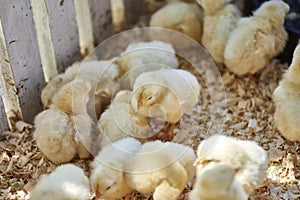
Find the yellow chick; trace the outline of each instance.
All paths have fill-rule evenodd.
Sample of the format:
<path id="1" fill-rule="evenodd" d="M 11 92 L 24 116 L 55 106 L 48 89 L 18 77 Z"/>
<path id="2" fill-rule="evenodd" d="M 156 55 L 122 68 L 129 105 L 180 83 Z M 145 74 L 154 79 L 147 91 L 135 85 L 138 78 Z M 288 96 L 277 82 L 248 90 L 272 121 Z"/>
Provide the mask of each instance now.
<path id="1" fill-rule="evenodd" d="M 189 200 L 247 200 L 248 196 L 245 192 L 240 182 L 236 179 L 235 175 L 235 171 L 228 165 L 219 163 L 210 163 L 204 167 L 200 166 L 197 166 L 197 178 L 192 190 L 189 195 Z"/>
<path id="2" fill-rule="evenodd" d="M 243 75 L 249 73 L 253 74 L 264 67 L 271 59 L 280 53 L 284 49 L 288 36 L 286 31 L 283 26 L 285 15 L 289 10 L 289 6 L 281 0 L 272 0 L 264 3 L 254 12 L 252 17 L 246 17 L 239 20 L 237 28 L 231 33 L 225 48 L 224 57 L 227 68 L 238 75 Z"/>
<path id="3" fill-rule="evenodd" d="M 149 42 L 143 42 L 133 43 L 129 44 L 125 51 L 120 55 L 121 56 L 114 61 L 119 66 L 121 73 L 123 76 L 120 81 L 121 81 L 121 87 L 124 89 L 132 89 L 134 82 L 138 75 L 144 72 L 149 71 L 156 70 L 165 67 L 174 68 L 178 68 L 179 64 L 176 56 L 175 51 L 172 45 L 164 42 L 158 41 L 153 41 Z"/>
<path id="4" fill-rule="evenodd" d="M 171 128 L 172 130 L 175 126 L 175 123 L 181 119 L 182 115 L 193 107 L 198 103 L 200 91 L 200 85 L 197 80 L 195 76 L 188 72 L 184 70 L 168 69 L 162 69 L 154 71 L 146 72 L 140 75 L 136 80 L 134 84 L 134 89 L 132 97 L 130 103 L 134 111 L 138 114 L 147 117 L 158 117 L 162 118 L 166 121 L 173 124 Z M 172 132 L 168 133 L 172 135 Z"/>
<path id="5" fill-rule="evenodd" d="M 289 68 L 285 73 L 277 88 L 275 90 L 273 95 L 273 99 L 275 103 L 276 108 L 274 116 L 277 127 L 283 136 L 289 140 L 294 141 L 300 141 L 300 132 L 299 134 L 300 127 L 299 123 L 300 103 L 300 82 L 299 78 L 300 74 L 300 45 L 299 43 L 294 52 L 292 62 Z"/>
<path id="6" fill-rule="evenodd" d="M 92 172 L 90 177 L 90 181 L 92 189 L 96 194 L 96 198 L 107 199 L 120 199 L 132 190 L 125 181 L 124 173 L 125 169 L 125 165 L 132 156 L 134 156 L 134 153 L 138 151 L 142 144 L 137 140 L 133 138 L 126 138 L 117 141 L 110 145 L 105 146 L 99 153 L 95 158 L 91 164 Z"/>
<path id="7" fill-rule="evenodd" d="M 201 41 L 202 31 L 202 24 L 203 12 L 201 8 L 197 4 L 181 2 L 179 1 L 171 2 L 153 14 L 150 21 L 150 27 L 158 27 L 171 29 L 185 34 L 190 37 L 199 42 Z"/>
<path id="8" fill-rule="evenodd" d="M 88 104 L 89 113 L 94 112 L 99 117 L 101 113 L 109 103 L 119 75 L 119 71 L 118 67 L 109 60 L 105 61 L 93 61 L 89 60 L 91 61 L 77 62 L 70 67 L 62 74 L 60 74 L 52 79 L 46 86 L 42 91 L 41 97 L 44 107 L 47 107 L 51 105 L 53 96 L 59 91 L 62 86 L 71 81 L 75 79 L 81 79 L 89 82 L 92 86 L 91 96 L 90 101 Z"/>
<path id="9" fill-rule="evenodd" d="M 125 168 L 126 170 L 125 179 L 127 183 L 130 187 L 143 194 L 153 192 L 153 200 L 176 200 L 183 190 L 185 186 L 188 181 L 188 176 L 185 168 L 181 165 L 179 161 L 172 158 L 169 154 L 165 149 L 166 145 L 158 140 L 157 141 L 149 142 L 143 144 L 133 157 L 130 158 L 126 164 Z"/>
<path id="10" fill-rule="evenodd" d="M 59 74 L 51 79 L 48 83 L 43 89 L 41 93 L 41 100 L 43 105 L 45 109 L 50 107 L 49 106 L 52 104 L 52 99 L 53 97 L 58 91 L 61 87 L 67 83 L 71 82 L 76 76 L 78 68 L 79 69 L 81 62 L 75 62 L 74 64 L 66 69 L 65 73 L 61 74 Z"/>
<path id="11" fill-rule="evenodd" d="M 131 95 L 131 91 L 125 90 L 121 90 L 123 91 L 118 92 L 116 96 L 109 107 L 105 111 L 101 116 L 98 123 L 98 128 L 101 134 L 101 138 L 100 147 L 103 147 L 116 141 L 123 138 L 130 137 L 134 137 L 142 140 L 146 138 L 148 133 L 150 132 L 150 128 L 148 120 L 146 117 L 141 116 L 134 114 L 131 110 L 129 102 Z"/>
<path id="12" fill-rule="evenodd" d="M 261 186 L 266 177 L 266 172 L 268 165 L 268 159 L 266 151 L 254 142 L 252 141 L 242 141 L 235 138 L 221 135 L 214 135 L 202 141 L 199 146 L 197 152 L 198 157 L 195 163 L 196 165 L 205 163 L 212 160 L 230 165 L 234 169 L 238 170 L 236 176 L 243 186 L 247 194 L 251 194 L 257 187 Z"/>
<path id="13" fill-rule="evenodd" d="M 33 200 L 67 200 L 65 199 L 72 200 L 88 200 L 90 191 L 89 181 L 87 177 L 85 176 L 84 171 L 80 168 L 74 165 L 70 164 L 66 164 L 57 167 L 53 172 L 48 175 L 42 175 L 39 179 L 38 183 L 30 194 L 30 199 Z"/>
<path id="14" fill-rule="evenodd" d="M 238 19 L 240 18 L 241 14 L 236 5 L 230 4 L 231 0 L 198 0 L 198 3 L 203 7 L 204 11 L 203 33 L 202 40 L 203 45 L 217 63 L 224 63 L 224 51 L 229 37 L 231 33 L 237 26 Z"/>
<path id="15" fill-rule="evenodd" d="M 75 80 L 63 86 L 59 92 L 53 97 L 53 103 L 48 110 L 46 110 L 38 114 L 35 118 L 35 129 L 33 136 L 36 141 L 37 145 L 40 150 L 48 159 L 57 164 L 68 162 L 73 159 L 76 154 L 78 154 L 80 158 L 89 158 L 89 149 L 91 144 L 90 133 L 91 133 L 92 121 L 87 112 L 87 103 L 89 99 L 89 93 L 91 89 L 91 85 L 83 80 Z"/>

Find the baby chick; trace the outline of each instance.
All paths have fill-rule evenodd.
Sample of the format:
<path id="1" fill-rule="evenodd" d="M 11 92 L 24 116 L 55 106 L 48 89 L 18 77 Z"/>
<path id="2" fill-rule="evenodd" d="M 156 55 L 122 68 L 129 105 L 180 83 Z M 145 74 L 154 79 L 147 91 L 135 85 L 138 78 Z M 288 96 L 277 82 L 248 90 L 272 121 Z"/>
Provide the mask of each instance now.
<path id="1" fill-rule="evenodd" d="M 267 154 L 264 149 L 263 149 L 254 142 L 252 141 L 242 141 L 235 138 L 221 135 L 215 135 L 201 142 L 198 148 L 197 153 L 198 158 L 194 164 L 202 164 L 212 160 L 227 164 L 238 171 L 236 175 L 238 180 L 240 181 L 248 195 L 254 191 L 253 190 L 262 185 L 263 182 L 266 177 L 266 172 L 268 165 L 268 159 Z"/>
<path id="2" fill-rule="evenodd" d="M 119 74 L 118 66 L 114 65 L 111 60 L 105 61 L 93 61 L 89 60 L 91 61 L 77 62 L 70 67 L 62 74 L 60 74 L 52 79 L 42 91 L 41 97 L 44 107 L 51 105 L 53 96 L 59 91 L 62 86 L 71 81 L 75 79 L 81 79 L 86 81 L 90 83 L 93 87 L 90 95 L 90 101 L 88 105 L 89 112 L 95 112 L 98 118 L 100 114 L 109 103 L 111 96 Z"/>
<path id="3" fill-rule="evenodd" d="M 237 28 L 232 32 L 228 40 L 224 53 L 225 65 L 233 72 L 238 75 L 243 75 L 247 73 L 253 74 L 264 67 L 272 58 L 280 53 L 284 49 L 288 36 L 283 26 L 285 15 L 289 10 L 289 6 L 281 0 L 272 0 L 264 3 L 254 12 L 252 17 L 246 17 L 239 20 Z"/>
<path id="4" fill-rule="evenodd" d="M 236 179 L 235 175 L 235 171 L 228 165 L 219 163 L 210 163 L 204 167 L 200 166 L 197 166 L 197 178 L 192 190 L 189 195 L 189 200 L 247 200 L 248 196 L 245 192 L 240 182 Z"/>
<path id="5" fill-rule="evenodd" d="M 50 107 L 49 106 L 52 104 L 52 99 L 53 97 L 58 91 L 61 87 L 67 83 L 71 82 L 76 76 L 78 68 L 79 69 L 81 62 L 75 62 L 73 65 L 68 68 L 67 69 L 64 74 L 59 74 L 51 79 L 42 91 L 41 94 L 41 100 L 43 105 L 45 109 Z"/>
<path id="6" fill-rule="evenodd" d="M 125 181 L 124 176 L 124 166 L 128 161 L 141 146 L 140 142 L 133 138 L 126 138 L 117 141 L 110 145 L 104 147 L 100 152 L 95 158 L 91 164 L 92 172 L 90 177 L 90 181 L 92 189 L 96 194 L 96 198 L 107 199 L 120 199 L 132 190 Z"/>
<path id="7" fill-rule="evenodd" d="M 153 200 L 176 200 L 184 188 L 188 180 L 187 172 L 181 164 L 178 159 L 174 159 L 165 149 L 167 146 L 159 140 L 156 141 L 148 142 L 143 144 L 141 148 L 136 152 L 134 156 L 130 158 L 126 164 L 126 172 L 125 177 L 126 181 L 130 187 L 143 194 L 153 192 Z"/>
<path id="8" fill-rule="evenodd" d="M 188 72 L 184 70 L 168 69 L 161 69 L 154 71 L 146 72 L 140 75 L 136 80 L 134 84 L 134 89 L 132 97 L 130 103 L 134 111 L 138 114 L 147 117 L 158 117 L 162 118 L 168 122 L 173 124 L 171 129 L 175 127 L 175 123 L 179 121 L 184 113 L 189 110 L 197 104 L 199 99 L 200 90 L 200 86 L 195 76 Z M 169 138 L 172 138 L 172 132 L 169 132 Z"/>
<path id="9" fill-rule="evenodd" d="M 147 137 L 147 133 L 150 132 L 150 127 L 148 121 L 148 119 L 142 116 L 137 115 L 131 112 L 129 101 L 131 96 L 131 91 L 125 90 L 121 90 L 123 91 L 118 92 L 116 96 L 109 107 L 105 111 L 101 116 L 98 123 L 98 128 L 101 134 L 102 138 L 100 143 L 100 147 L 103 147 L 109 144 L 118 140 L 129 136 L 138 138 L 143 139 Z"/>
<path id="10" fill-rule="evenodd" d="M 241 14 L 236 5 L 230 4 L 231 0 L 198 0 L 199 4 L 203 7 L 204 11 L 203 33 L 202 40 L 203 45 L 217 63 L 224 63 L 224 51 L 228 38 L 232 31 L 236 28 L 239 17 L 240 18 Z"/>
<path id="11" fill-rule="evenodd" d="M 145 42 L 133 43 L 129 44 L 125 51 L 121 55 L 118 59 L 115 60 L 115 63 L 119 66 L 120 70 L 123 75 L 122 79 L 125 83 L 122 83 L 124 89 L 132 89 L 133 84 L 137 76 L 144 72 L 158 69 L 163 67 L 178 68 L 179 63 L 176 57 L 175 51 L 171 44 L 159 41 L 153 41 L 149 42 Z"/>
<path id="12" fill-rule="evenodd" d="M 289 140 L 294 141 L 300 141 L 300 132 L 299 134 L 300 127 L 299 123 L 300 113 L 300 82 L 299 78 L 300 74 L 300 45 L 299 43 L 294 52 L 292 62 L 289 68 L 285 73 L 277 88 L 275 90 L 273 95 L 273 99 L 275 103 L 276 108 L 274 116 L 277 127 L 283 136 Z"/>
<path id="13" fill-rule="evenodd" d="M 37 145 L 40 150 L 48 159 L 57 164 L 68 162 L 73 159 L 76 154 L 78 154 L 80 158 L 88 158 L 90 154 L 89 154 L 88 150 L 91 144 L 90 134 L 91 132 L 92 121 L 87 112 L 87 103 L 89 99 L 89 93 L 91 89 L 91 85 L 83 80 L 75 80 L 63 86 L 59 92 L 53 97 L 53 103 L 48 110 L 46 110 L 38 114 L 35 118 L 35 129 L 33 136 L 36 141 Z"/>
<path id="14" fill-rule="evenodd" d="M 54 200 L 52 199 L 59 200 L 88 200 L 89 198 L 90 187 L 88 178 L 85 176 L 84 171 L 80 168 L 74 165 L 70 164 L 66 164 L 57 167 L 53 172 L 48 175 L 42 175 L 39 180 L 37 184 L 33 190 L 30 194 L 30 199 L 33 200 Z"/>
<path id="15" fill-rule="evenodd" d="M 202 29 L 202 23 L 203 13 L 201 8 L 196 4 L 191 4 L 179 1 L 175 1 L 168 4 L 162 8 L 152 15 L 150 22 L 150 27 L 159 27 L 171 29 L 185 34 L 190 37 L 199 42 L 201 41 Z"/>

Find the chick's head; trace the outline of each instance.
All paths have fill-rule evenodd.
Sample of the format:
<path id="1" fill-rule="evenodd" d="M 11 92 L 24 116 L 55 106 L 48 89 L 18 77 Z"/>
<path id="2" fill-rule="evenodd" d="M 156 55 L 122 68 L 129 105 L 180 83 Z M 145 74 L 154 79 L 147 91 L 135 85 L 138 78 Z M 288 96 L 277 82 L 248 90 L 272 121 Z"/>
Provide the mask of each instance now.
<path id="1" fill-rule="evenodd" d="M 284 2 L 281 0 L 270 0 L 272 1 L 268 1 L 261 5 L 253 14 L 255 16 L 261 17 L 262 18 L 266 18 L 275 22 L 278 24 L 282 25 L 284 22 L 285 15 L 288 13 L 289 9 L 289 5 Z"/>
<path id="2" fill-rule="evenodd" d="M 127 190 L 127 186 L 126 185 L 123 181 L 123 173 L 120 171 L 109 166 L 104 166 L 96 168 L 91 177 L 91 181 L 92 189 L 96 194 L 97 198 L 101 197 L 102 198 L 120 198 L 124 195 L 122 191 Z M 119 193 L 121 193 L 120 197 Z"/>
<path id="3" fill-rule="evenodd" d="M 166 89 L 164 86 L 157 84 L 147 84 L 135 90 L 132 97 L 130 102 L 132 107 L 134 111 L 144 116 L 149 116 L 149 112 L 151 107 L 157 104 L 163 100 L 164 96 L 166 93 Z"/>

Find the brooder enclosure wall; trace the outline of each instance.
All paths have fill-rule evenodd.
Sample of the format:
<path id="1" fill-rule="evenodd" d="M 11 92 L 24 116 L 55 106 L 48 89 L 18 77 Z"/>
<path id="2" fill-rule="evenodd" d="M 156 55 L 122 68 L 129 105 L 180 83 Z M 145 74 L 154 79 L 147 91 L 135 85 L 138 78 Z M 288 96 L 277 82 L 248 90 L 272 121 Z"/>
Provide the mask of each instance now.
<path id="1" fill-rule="evenodd" d="M 32 4 L 34 0 L 28 1 L 9 0 L 11 1 L 0 1 L 0 17 L 3 30 L 3 36 L 0 40 L 1 44 L 0 55 L 0 67 L 1 77 L 0 93 L 1 97 L 0 102 L 0 132 L 12 127 L 13 123 L 17 120 L 21 119 L 27 122 L 32 122 L 36 114 L 42 110 L 40 98 L 41 91 L 45 84 L 44 72 L 42 66 L 41 56 L 37 37 Z M 48 18 L 57 67 L 57 71 L 61 72 L 76 60 L 80 60 L 79 34 L 76 16 L 75 1 L 71 0 L 39 0 L 46 5 L 46 12 L 43 14 Z M 89 4 L 94 40 L 95 46 L 113 34 L 113 27 L 110 0 L 82 0 L 84 4 Z M 134 23 L 142 12 L 143 0 L 124 0 L 126 24 Z M 12 80 L 8 82 L 8 77 L 5 71 L 10 71 Z M 9 107 L 10 103 L 15 106 Z M 11 119 L 7 122 L 7 117 Z M 3 108 L 5 104 L 6 110 Z"/>

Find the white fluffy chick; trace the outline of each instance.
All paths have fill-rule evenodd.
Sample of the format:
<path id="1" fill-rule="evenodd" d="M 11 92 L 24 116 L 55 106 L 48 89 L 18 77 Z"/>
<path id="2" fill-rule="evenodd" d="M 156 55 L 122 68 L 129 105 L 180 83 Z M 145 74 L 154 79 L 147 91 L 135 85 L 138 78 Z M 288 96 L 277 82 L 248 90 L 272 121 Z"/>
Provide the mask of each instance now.
<path id="1" fill-rule="evenodd" d="M 173 47 L 171 44 L 159 41 L 153 41 L 149 42 L 143 42 L 133 43 L 129 44 L 125 51 L 120 55 L 121 56 L 114 61 L 119 67 L 122 75 L 124 75 L 121 80 L 123 80 L 125 83 L 122 84 L 125 89 L 132 89 L 133 84 L 137 76 L 144 72 L 158 69 L 164 67 L 174 68 L 178 68 L 179 64 Z"/>
<path id="2" fill-rule="evenodd" d="M 93 61 L 89 60 L 89 61 L 80 62 L 76 62 L 63 73 L 53 78 L 46 86 L 42 91 L 41 97 L 44 107 L 47 107 L 51 105 L 53 96 L 59 91 L 62 86 L 71 81 L 75 79 L 80 79 L 84 80 L 88 82 L 92 85 L 92 90 L 90 94 L 89 111 L 90 112 L 96 111 L 95 112 L 98 117 L 100 114 L 109 103 L 114 88 L 119 74 L 119 70 L 117 65 L 113 64 L 111 60 L 103 61 Z"/>
<path id="3" fill-rule="evenodd" d="M 181 2 L 178 1 L 171 2 L 153 14 L 150 21 L 150 27 L 158 27 L 171 29 L 185 34 L 190 37 L 199 42 L 201 41 L 202 31 L 203 12 L 201 8 L 197 4 Z"/>
<path id="4" fill-rule="evenodd" d="M 103 147 L 120 139 L 128 137 L 134 137 L 138 139 L 145 139 L 150 131 L 149 123 L 147 118 L 142 116 L 137 115 L 132 112 L 129 102 L 131 95 L 131 91 L 125 90 L 121 90 L 123 91 L 118 92 L 111 104 L 105 111 L 101 116 L 98 123 L 98 128 L 101 134 L 101 138 L 100 147 Z"/>
<path id="5" fill-rule="evenodd" d="M 127 184 L 124 178 L 124 169 L 125 165 L 132 156 L 134 156 L 134 153 L 138 151 L 141 146 L 140 142 L 133 138 L 126 138 L 117 141 L 110 145 L 104 147 L 95 158 L 91 164 L 92 172 L 90 177 L 90 181 L 92 189 L 96 194 L 96 198 L 107 199 L 120 199 L 132 190 Z"/>
<path id="6" fill-rule="evenodd" d="M 231 33 L 236 27 L 241 14 L 236 5 L 230 4 L 230 0 L 198 0 L 199 4 L 203 7 L 204 11 L 203 34 L 202 39 L 202 43 L 205 48 L 210 54 L 214 60 L 218 63 L 224 63 L 224 52 L 227 41 Z"/>
<path id="7" fill-rule="evenodd" d="M 264 3 L 255 11 L 251 17 L 246 17 L 239 20 L 237 28 L 232 32 L 225 48 L 224 57 L 227 68 L 238 75 L 243 75 L 249 73 L 253 74 L 264 67 L 271 59 L 280 53 L 284 49 L 288 36 L 286 31 L 283 26 L 285 15 L 289 10 L 289 6 L 281 0 L 272 0 Z"/>
<path id="8" fill-rule="evenodd" d="M 84 171 L 80 168 L 74 165 L 70 164 L 66 164 L 57 167 L 53 172 L 48 175 L 42 175 L 39 179 L 38 183 L 30 194 L 30 199 L 33 200 L 64 200 L 68 199 L 69 200 L 88 200 L 90 191 L 89 181 L 87 177 L 85 176 Z"/>
<path id="9" fill-rule="evenodd" d="M 245 192 L 240 182 L 236 179 L 235 175 L 235 171 L 228 165 L 219 163 L 210 163 L 204 167 L 200 166 L 197 166 L 197 178 L 192 190 L 189 195 L 189 200 L 247 200 L 248 196 Z"/>
<path id="10" fill-rule="evenodd" d="M 216 161 L 230 165 L 233 169 L 238 170 L 236 176 L 243 186 L 247 194 L 251 194 L 256 188 L 262 185 L 266 177 L 266 172 L 268 165 L 268 157 L 266 151 L 254 142 L 252 141 L 242 141 L 235 138 L 221 135 L 214 135 L 202 141 L 199 146 L 197 152 L 198 159 L 195 163 L 196 165 L 205 163 L 208 161 Z"/>
<path id="11" fill-rule="evenodd" d="M 53 97 L 53 103 L 48 110 L 46 110 L 38 114 L 35 118 L 35 129 L 33 136 L 36 141 L 37 145 L 40 150 L 48 159 L 57 164 L 68 162 L 74 158 L 77 153 L 80 158 L 89 158 L 89 150 L 91 143 L 90 135 L 92 126 L 92 121 L 87 112 L 87 103 L 89 99 L 89 92 L 91 89 L 91 85 L 83 80 L 75 80 L 63 86 L 59 92 Z"/>
<path id="12" fill-rule="evenodd" d="M 147 117 L 159 117 L 172 124 L 172 126 L 181 119 L 182 115 L 193 107 L 198 103 L 200 91 L 200 85 L 197 80 L 195 76 L 188 72 L 184 70 L 168 69 L 161 69 L 154 71 L 146 72 L 140 75 L 136 80 L 134 84 L 133 94 L 130 102 L 133 109 L 136 112 L 140 115 Z"/>
<path id="13" fill-rule="evenodd" d="M 299 43 L 294 52 L 292 62 L 289 68 L 285 73 L 277 88 L 275 90 L 273 96 L 273 100 L 275 103 L 276 108 L 274 116 L 277 127 L 282 135 L 287 139 L 293 141 L 300 141 L 300 132 L 299 134 L 300 126 L 299 122 L 300 116 L 300 82 L 299 78 L 300 74 L 300 45 Z"/>
<path id="14" fill-rule="evenodd" d="M 166 146 L 165 144 L 158 140 L 150 142 L 144 143 L 140 149 L 136 152 L 134 156 L 130 158 L 126 164 L 126 172 L 125 177 L 126 181 L 130 187 L 143 194 L 153 192 L 153 200 L 176 200 L 183 190 L 185 186 L 188 181 L 188 177 L 187 172 L 178 160 L 176 160 L 169 155 L 168 151 L 165 150 Z"/>

